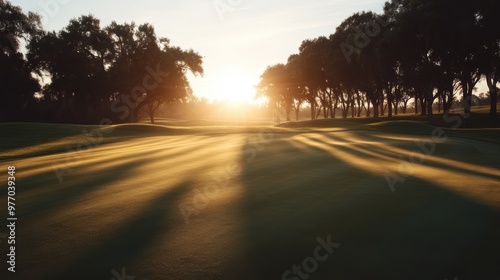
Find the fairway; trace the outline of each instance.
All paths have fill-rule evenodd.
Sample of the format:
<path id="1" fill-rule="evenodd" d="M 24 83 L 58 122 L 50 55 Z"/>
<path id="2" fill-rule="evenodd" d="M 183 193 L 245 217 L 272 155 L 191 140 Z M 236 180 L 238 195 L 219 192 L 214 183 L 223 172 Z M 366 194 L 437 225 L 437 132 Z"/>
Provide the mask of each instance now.
<path id="1" fill-rule="evenodd" d="M 17 197 L 17 279 L 115 279 L 124 271 L 136 279 L 302 279 L 291 272 L 283 278 L 284 273 L 309 258 L 308 272 L 302 268 L 302 274 L 310 279 L 453 279 L 457 274 L 463 279 L 487 279 L 500 274 L 500 151 L 498 143 L 500 131 L 445 131 L 449 139 L 436 145 L 432 153 L 423 153 L 417 144 L 432 141 L 431 127 L 408 122 L 403 125 L 413 132 L 396 133 L 401 123 L 366 124 L 353 128 L 346 126 L 336 129 L 260 127 L 243 128 L 227 127 L 197 127 L 171 128 L 143 125 L 132 137 L 129 133 L 132 127 L 118 126 L 104 134 L 103 143 L 78 152 L 76 147 L 85 139 L 77 133 L 81 128 L 94 129 L 98 127 L 32 125 L 17 125 L 20 135 L 24 126 L 40 133 L 35 140 L 25 138 L 26 143 L 16 143 L 2 136 L 1 166 L 6 172 L 7 166 L 16 165 Z M 311 261 L 319 239 L 338 244 L 325 261 Z M 403 160 L 416 152 L 420 154 L 421 163 L 412 165 L 411 169 L 401 167 Z M 384 175 L 405 173 L 404 180 L 390 187 Z M 71 168 L 59 180 L 53 169 L 58 166 Z M 6 123 L 0 128 L 3 132 L 10 129 Z M 1 193 L 1 201 L 6 201 L 6 193 Z M 67 146 L 75 148 L 73 153 L 67 151 Z M 21 149 L 22 145 L 30 145 L 31 149 Z"/>

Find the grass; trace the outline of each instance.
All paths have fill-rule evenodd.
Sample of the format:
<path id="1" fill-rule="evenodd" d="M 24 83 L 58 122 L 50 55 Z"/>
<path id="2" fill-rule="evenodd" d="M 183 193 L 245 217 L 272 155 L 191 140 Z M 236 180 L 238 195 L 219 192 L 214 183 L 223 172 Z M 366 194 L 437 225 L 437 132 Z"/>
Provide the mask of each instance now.
<path id="1" fill-rule="evenodd" d="M 190 123 L 171 125 L 121 125 L 103 130 L 95 126 L 28 124 L 0 124 L 0 165 L 3 171 L 13 164 L 17 169 L 17 246 L 18 272 L 13 279 L 111 279 L 125 267 L 126 273 L 139 279 L 281 279 L 284 272 L 314 254 L 318 237 L 342 244 L 326 261 L 320 263 L 309 279 L 455 279 L 491 279 L 499 276 L 500 226 L 500 131 L 496 129 L 444 129 L 448 139 L 442 143 L 436 143 L 433 153 L 425 156 L 416 144 L 430 140 L 434 127 L 417 120 L 378 121 L 359 119 L 355 120 L 321 120 L 270 127 L 260 123 L 251 126 Z M 94 130 L 103 132 L 102 142 L 80 152 L 67 152 L 88 140 L 81 132 Z M 396 185 L 394 194 L 383 175 L 400 171 L 413 173 Z M 424 162 L 406 170 L 402 163 L 412 155 L 420 155 Z M 195 209 L 187 224 L 180 210 L 181 204 Z M 200 192 L 217 184 L 221 187 L 208 192 L 209 197 L 200 200 Z M 53 168 L 68 168 L 60 183 Z M 0 200 L 6 206 L 6 194 L 2 191 Z"/>

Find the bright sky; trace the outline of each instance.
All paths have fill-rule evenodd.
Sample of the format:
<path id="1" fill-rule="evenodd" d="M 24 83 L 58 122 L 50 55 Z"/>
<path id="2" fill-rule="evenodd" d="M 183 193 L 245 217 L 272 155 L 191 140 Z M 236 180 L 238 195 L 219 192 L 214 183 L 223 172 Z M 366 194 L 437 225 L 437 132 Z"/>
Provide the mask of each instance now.
<path id="1" fill-rule="evenodd" d="M 189 77 L 195 95 L 213 100 L 234 100 L 252 102 L 255 91 L 254 87 L 258 82 L 260 76 L 269 64 L 285 63 L 289 55 L 296 53 L 303 40 L 333 33 L 340 22 L 355 12 L 366 10 L 381 12 L 384 0 L 372 0 L 349 1 L 341 0 L 285 0 L 281 1 L 263 0 L 147 0 L 138 1 L 126 0 L 88 0 L 84 1 L 70 0 L 11 0 L 12 4 L 22 7 L 24 11 L 34 11 L 44 16 L 44 28 L 50 30 L 60 30 L 67 25 L 70 19 L 91 13 L 101 20 L 101 26 L 106 26 L 114 20 L 119 23 L 135 21 L 137 24 L 150 23 L 155 26 L 158 37 L 166 37 L 171 40 L 171 44 L 186 49 L 192 48 L 204 57 L 204 77 Z"/>

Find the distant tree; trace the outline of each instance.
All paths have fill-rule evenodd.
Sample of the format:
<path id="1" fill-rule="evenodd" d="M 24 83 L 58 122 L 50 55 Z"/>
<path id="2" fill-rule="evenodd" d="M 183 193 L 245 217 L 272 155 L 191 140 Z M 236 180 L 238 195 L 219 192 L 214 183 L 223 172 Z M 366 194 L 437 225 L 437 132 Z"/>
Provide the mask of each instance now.
<path id="1" fill-rule="evenodd" d="M 167 40 L 163 40 L 164 43 L 161 52 L 160 57 L 159 67 L 167 70 L 162 70 L 168 73 L 160 82 L 159 80 L 157 87 L 153 87 L 147 90 L 144 102 L 145 105 L 139 103 L 139 106 L 147 106 L 147 111 L 152 124 L 154 124 L 154 112 L 162 105 L 166 105 L 187 100 L 193 93 L 186 75 L 188 71 L 196 75 L 203 74 L 202 59 L 200 55 L 191 50 L 187 51 L 181 49 L 177 47 L 170 47 Z"/>
<path id="2" fill-rule="evenodd" d="M 30 116 L 29 105 L 35 101 L 34 94 L 41 89 L 37 80 L 32 77 L 32 72 L 20 49 L 21 41 L 29 42 L 41 35 L 41 29 L 40 18 L 37 14 L 31 13 L 24 13 L 21 8 L 13 5 L 8 1 L 0 0 L 0 100 L 0 121 L 13 121 L 26 120 Z"/>
<path id="3" fill-rule="evenodd" d="M 500 9 L 500 2 L 493 0 L 481 0 L 480 3 L 479 11 L 476 15 L 477 23 L 483 31 L 480 34 L 481 37 L 482 47 L 480 51 L 481 65 L 480 69 L 486 80 L 489 89 L 490 103 L 490 116 L 497 116 L 498 91 L 497 86 L 500 82 L 500 25 L 498 22 L 498 12 Z"/>
<path id="4" fill-rule="evenodd" d="M 202 57 L 192 50 L 183 50 L 169 45 L 169 40 L 164 38 L 158 39 L 153 26 L 146 24 L 136 27 L 135 23 L 118 25 L 114 22 L 107 28 L 114 45 L 112 64 L 109 71 L 113 87 L 113 99 L 125 105 L 120 107 L 126 110 L 130 122 L 138 122 L 138 112 L 144 109 L 148 114 L 152 123 L 154 123 L 154 112 L 162 105 L 183 100 L 192 92 L 186 76 L 188 70 L 196 75 L 203 74 Z"/>
<path id="5" fill-rule="evenodd" d="M 281 110 L 284 109 L 287 116 L 287 120 L 290 120 L 290 113 L 293 105 L 288 95 L 288 88 L 287 69 L 284 64 L 277 64 L 267 68 L 261 76 L 261 80 L 257 86 L 257 97 L 267 97 L 269 101 L 269 105 L 273 113 L 276 124 L 281 122 Z"/>
<path id="6" fill-rule="evenodd" d="M 290 56 L 288 60 L 288 69 L 289 67 L 293 78 L 295 97 L 297 105 L 301 105 L 304 100 L 310 104 L 311 115 L 311 119 L 316 119 L 323 110 L 324 117 L 327 117 L 331 99 L 327 90 L 327 80 L 325 70 L 325 55 L 328 49 L 328 40 L 325 36 L 310 40 L 304 40 L 299 48 L 299 53 L 295 55 Z M 299 108 L 296 106 L 296 110 Z"/>
<path id="7" fill-rule="evenodd" d="M 192 93 L 186 75 L 189 70 L 195 75 L 203 74 L 202 57 L 192 50 L 183 50 L 177 47 L 170 46 L 168 39 L 158 38 L 152 25 L 148 24 L 137 26 L 133 23 L 118 24 L 114 21 L 107 28 L 101 28 L 99 20 L 91 15 L 71 20 L 68 26 L 59 32 L 50 32 L 31 42 L 28 55 L 31 64 L 41 75 L 47 72 L 52 82 L 44 88 L 44 97 L 52 99 L 59 109 L 58 116 L 60 121 L 88 123 L 98 122 L 105 114 L 113 113 L 119 121 L 137 122 L 139 110 L 146 110 L 153 124 L 155 111 L 162 105 L 182 100 Z"/>
<path id="8" fill-rule="evenodd" d="M 384 6 L 386 11 L 391 11 L 399 33 L 396 37 L 402 42 L 400 49 L 405 51 L 401 56 L 406 75 L 412 81 L 422 105 L 422 114 L 428 114 L 431 118 L 434 99 L 439 97 L 444 103 L 446 113 L 453 99 L 454 81 L 459 80 L 465 101 L 464 108 L 465 114 L 470 114 L 472 92 L 481 78 L 482 55 L 485 41 L 483 37 L 485 30 L 481 23 L 484 18 L 481 12 L 481 6 L 484 1 L 452 0 L 435 1 L 429 0 L 394 0 Z M 493 58 L 489 56 L 486 60 Z"/>
<path id="9" fill-rule="evenodd" d="M 295 112 L 296 121 L 299 121 L 300 115 L 300 110 L 303 104 L 307 99 L 307 90 L 305 85 L 302 81 L 303 77 L 303 70 L 301 64 L 300 57 L 298 54 L 294 54 L 289 57 L 286 66 L 288 73 L 287 78 L 288 88 L 288 92 L 289 96 L 293 99 L 293 108 Z"/>
<path id="10" fill-rule="evenodd" d="M 372 29 L 376 23 L 380 28 L 378 16 L 371 12 L 355 13 L 342 22 L 337 28 L 335 33 L 330 36 L 335 54 L 334 67 L 339 70 L 333 72 L 338 76 L 338 90 L 342 93 L 341 98 L 345 103 L 344 107 L 348 110 L 349 104 L 354 104 L 354 100 L 353 95 L 361 96 L 356 93 L 363 92 L 374 108 L 374 117 L 379 117 L 381 101 L 383 105 L 383 93 L 384 87 L 381 70 L 382 65 L 377 52 L 377 41 L 380 37 L 374 35 L 372 39 L 364 32 L 376 32 Z M 383 30 L 378 30 L 379 34 Z M 343 115 L 348 115 L 345 111 Z"/>
<path id="11" fill-rule="evenodd" d="M 32 41 L 28 47 L 29 51 L 28 55 L 31 65 L 41 73 L 45 72 L 49 74 L 51 81 L 46 90 L 52 93 L 52 98 L 58 101 L 59 109 L 57 120 L 62 121 L 80 123 L 93 123 L 99 121 L 102 115 L 101 110 L 103 104 L 109 104 L 110 87 L 107 70 L 109 66 L 112 43 L 109 36 L 100 26 L 100 20 L 90 15 L 74 19 L 60 32 L 49 32 L 42 37 Z"/>

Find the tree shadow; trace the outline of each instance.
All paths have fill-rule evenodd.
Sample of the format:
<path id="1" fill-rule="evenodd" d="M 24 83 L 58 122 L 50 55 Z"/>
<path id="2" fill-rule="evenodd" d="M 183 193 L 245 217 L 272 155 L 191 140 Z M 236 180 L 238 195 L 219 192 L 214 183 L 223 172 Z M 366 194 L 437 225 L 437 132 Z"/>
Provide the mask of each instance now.
<path id="1" fill-rule="evenodd" d="M 121 276 L 121 268 L 125 267 L 129 268 L 142 261 L 141 256 L 147 250 L 154 247 L 157 241 L 172 229 L 174 225 L 168 224 L 169 219 L 175 214 L 177 214 L 178 199 L 185 193 L 190 190 L 191 185 L 191 181 L 185 181 L 165 191 L 149 203 L 147 207 L 142 210 L 124 224 L 114 229 L 112 233 L 104 236 L 100 239 L 97 246 L 92 246 L 79 254 L 77 258 L 71 261 L 69 265 L 63 268 L 61 272 L 44 279 L 96 279 L 97 276 L 104 279 L 113 277 L 110 270 L 115 269 Z"/>
<path id="2" fill-rule="evenodd" d="M 415 151 L 417 155 L 421 155 L 424 159 L 421 165 L 438 169 L 459 173 L 465 173 L 471 175 L 500 181 L 500 171 L 497 175 L 481 171 L 481 165 L 476 166 L 475 170 L 463 168 L 456 165 L 445 164 L 436 161 L 431 158 L 433 156 L 437 156 L 441 157 L 440 153 L 432 153 L 428 155 L 419 149 L 416 144 L 412 143 L 414 149 L 400 148 L 396 148 L 399 150 L 405 150 L 404 154 L 396 151 L 391 151 L 391 147 L 387 148 L 383 146 L 377 146 L 378 151 L 374 152 L 373 149 L 367 149 L 365 145 L 361 145 L 354 148 L 351 146 L 343 146 L 342 149 L 358 157 L 365 158 L 369 158 L 374 160 L 378 160 L 382 157 L 390 157 L 399 162 L 400 155 L 405 161 L 410 162 L 408 155 Z M 333 134 L 325 136 L 328 138 L 335 141 L 344 141 L 346 140 Z M 326 141 L 317 139 L 311 139 L 311 141 L 316 141 L 325 144 L 330 144 Z M 449 157 L 444 159 L 455 161 L 458 163 L 457 158 Z M 443 145 L 437 147 L 437 152 L 439 152 L 439 148 L 447 144 L 445 143 L 435 145 Z M 354 136 L 358 137 L 359 133 L 355 133 Z"/>
<path id="3" fill-rule="evenodd" d="M 453 279 L 457 276 L 461 279 L 485 279 L 500 276 L 500 257 L 498 253 L 500 249 L 500 211 L 469 198 L 449 191 L 435 183 L 415 177 L 410 178 L 394 194 L 390 191 L 383 174 L 373 174 L 333 154 L 305 143 L 294 143 L 294 139 L 287 135 L 277 135 L 274 141 L 263 151 L 257 152 L 253 160 L 249 160 L 248 145 L 242 148 L 241 167 L 242 200 L 239 204 L 245 237 L 245 259 L 240 262 L 240 267 L 245 279 L 280 279 L 285 271 L 292 270 L 292 265 L 301 265 L 304 259 L 315 256 L 313 251 L 318 245 L 316 238 L 321 237 L 324 241 L 330 235 L 332 242 L 342 244 L 327 261 L 318 263 L 318 269 L 309 275 L 311 279 Z M 350 154 L 354 161 L 358 158 L 367 158 L 377 164 L 378 158 L 342 145 L 343 152 Z M 464 174 L 475 174 L 469 170 L 446 168 Z M 375 147 L 369 151 L 383 156 L 384 152 Z M 287 279 L 302 279 L 297 275 L 290 274 Z M 348 142 L 349 138 L 334 140 Z M 332 140 L 337 137 L 327 134 Z"/>
<path id="4" fill-rule="evenodd" d="M 88 176 L 83 178 L 78 178 L 78 180 L 68 181 L 60 187 L 53 187 L 51 191 L 39 197 L 30 205 L 25 204 L 18 213 L 18 216 L 29 223 L 30 221 L 34 221 L 42 217 L 46 217 L 52 213 L 62 210 L 72 204 L 81 197 L 100 189 L 117 180 L 124 174 L 129 173 L 147 162 L 144 160 L 132 160 L 124 164 L 121 164 L 111 168 L 109 168 L 104 172 L 95 173 L 92 177 Z M 114 173 L 114 176 L 109 175 Z"/>

